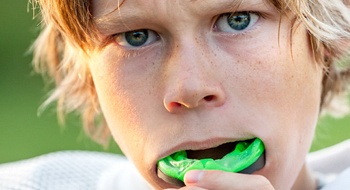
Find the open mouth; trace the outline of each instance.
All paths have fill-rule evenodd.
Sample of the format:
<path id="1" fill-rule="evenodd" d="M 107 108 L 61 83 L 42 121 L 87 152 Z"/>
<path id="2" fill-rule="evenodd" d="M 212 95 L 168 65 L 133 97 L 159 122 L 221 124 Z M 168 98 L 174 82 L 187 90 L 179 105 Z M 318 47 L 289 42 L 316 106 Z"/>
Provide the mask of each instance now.
<path id="1" fill-rule="evenodd" d="M 186 150 L 187 156 L 187 158 L 192 159 L 199 159 L 197 160 L 209 158 L 216 160 L 214 159 L 220 159 L 222 158 L 236 148 L 236 145 L 240 142 L 238 141 L 236 142 L 229 142 L 221 145 L 217 147 L 209 148 L 211 149 L 199 150 Z M 246 142 L 250 143 L 254 140 L 248 140 L 244 142 Z"/>
<path id="2" fill-rule="evenodd" d="M 237 172 L 249 174 L 264 167 L 265 163 L 265 150 L 263 142 L 258 138 L 249 140 L 226 143 L 213 148 L 202 150 L 185 150 L 177 152 L 158 161 L 158 166 L 157 173 L 160 178 L 167 182 L 177 186 L 184 186 L 184 175 L 191 170 L 221 170 L 227 172 Z"/>

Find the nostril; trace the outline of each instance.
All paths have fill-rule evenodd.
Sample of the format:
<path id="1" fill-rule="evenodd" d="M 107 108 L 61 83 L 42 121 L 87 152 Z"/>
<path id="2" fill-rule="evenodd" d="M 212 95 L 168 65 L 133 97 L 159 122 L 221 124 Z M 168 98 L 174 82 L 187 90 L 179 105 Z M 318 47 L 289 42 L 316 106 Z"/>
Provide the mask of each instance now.
<path id="1" fill-rule="evenodd" d="M 215 97 L 214 95 L 208 95 L 210 96 L 205 96 L 204 99 L 205 100 L 208 102 L 213 100 Z"/>
<path id="2" fill-rule="evenodd" d="M 171 102 L 170 104 L 169 102 L 169 106 L 174 108 L 178 107 L 181 107 L 182 106 L 181 103 L 175 102 Z"/>

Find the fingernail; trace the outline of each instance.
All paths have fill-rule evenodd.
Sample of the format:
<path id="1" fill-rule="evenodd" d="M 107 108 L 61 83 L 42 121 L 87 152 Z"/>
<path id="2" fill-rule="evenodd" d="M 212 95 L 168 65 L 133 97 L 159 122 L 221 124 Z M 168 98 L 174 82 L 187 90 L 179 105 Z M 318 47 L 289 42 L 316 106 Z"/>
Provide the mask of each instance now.
<path id="1" fill-rule="evenodd" d="M 190 171 L 185 174 L 184 180 L 186 184 L 195 183 L 199 182 L 200 181 L 202 177 L 204 172 L 199 170 L 193 170 L 195 171 Z"/>

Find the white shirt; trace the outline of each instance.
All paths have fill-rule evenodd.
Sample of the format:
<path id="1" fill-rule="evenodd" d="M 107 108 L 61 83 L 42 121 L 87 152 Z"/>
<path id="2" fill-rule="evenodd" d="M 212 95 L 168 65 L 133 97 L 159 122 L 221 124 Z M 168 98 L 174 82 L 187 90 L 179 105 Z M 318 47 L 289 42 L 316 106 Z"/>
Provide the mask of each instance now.
<path id="1" fill-rule="evenodd" d="M 77 151 L 64 151 L 49 154 L 22 161 L 0 165 L 0 190 L 135 190 L 146 190 L 150 189 L 147 184 L 132 165 L 125 157 L 108 153 Z"/>
<path id="2" fill-rule="evenodd" d="M 138 173 L 134 167 L 125 157 L 108 153 L 77 151 L 64 151 L 49 154 L 26 160 L 0 165 L 0 190 L 147 190 L 151 189 L 146 182 Z M 335 146 L 316 152 L 310 154 L 307 161 L 312 169 L 315 171 L 319 179 L 323 185 L 322 190 L 350 190 L 350 141 L 346 141 Z"/>
<path id="3" fill-rule="evenodd" d="M 350 190 L 350 140 L 348 140 L 338 144 L 309 154 L 307 159 L 308 165 L 315 173 L 318 178 L 325 185 L 320 189 L 325 190 Z"/>

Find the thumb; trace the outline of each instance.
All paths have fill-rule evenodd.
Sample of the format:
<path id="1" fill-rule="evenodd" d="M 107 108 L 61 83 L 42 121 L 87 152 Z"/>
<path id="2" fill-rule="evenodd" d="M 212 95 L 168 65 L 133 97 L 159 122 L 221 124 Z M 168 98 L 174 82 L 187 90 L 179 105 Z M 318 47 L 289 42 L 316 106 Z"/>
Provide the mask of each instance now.
<path id="1" fill-rule="evenodd" d="M 237 189 L 255 189 L 266 190 L 272 190 L 274 189 L 270 182 L 264 176 L 258 175 L 251 175 L 235 173 L 227 172 L 212 170 L 196 170 L 190 171 L 185 175 L 185 182 L 186 186 L 195 186 L 207 189 L 223 190 L 232 189 L 232 190 Z"/>

